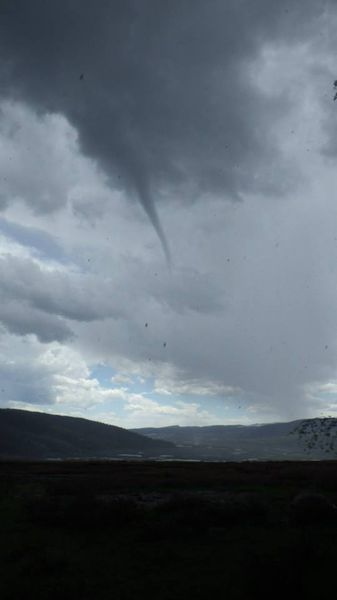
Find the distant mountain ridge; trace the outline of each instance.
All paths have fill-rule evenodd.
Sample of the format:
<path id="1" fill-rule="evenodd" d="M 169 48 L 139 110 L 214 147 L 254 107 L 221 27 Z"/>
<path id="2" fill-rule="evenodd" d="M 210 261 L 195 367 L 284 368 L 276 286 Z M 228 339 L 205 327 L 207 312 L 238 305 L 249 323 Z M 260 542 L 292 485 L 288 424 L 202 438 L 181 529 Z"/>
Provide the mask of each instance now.
<path id="1" fill-rule="evenodd" d="M 181 426 L 177 425 L 165 427 L 153 428 L 149 427 L 145 428 L 135 428 L 131 431 L 136 432 L 156 438 L 167 439 L 190 443 L 206 443 L 210 442 L 223 444 L 224 439 L 228 440 L 233 439 L 246 439 L 254 437 L 273 437 L 281 435 L 288 435 L 293 429 L 304 421 L 302 418 L 291 422 L 280 422 L 265 424 L 241 425 L 242 424 L 230 425 L 192 426 Z"/>
<path id="2" fill-rule="evenodd" d="M 181 452 L 187 453 L 207 459 L 209 455 L 227 460 L 247 460 L 251 459 L 264 460 L 277 460 L 308 459 L 308 449 L 298 434 L 290 434 L 308 419 L 301 419 L 288 422 L 279 422 L 267 424 L 243 425 L 186 426 L 175 426 L 156 428 L 141 428 L 132 430 L 155 439 L 162 439 L 173 442 Z M 326 459 L 327 455 L 319 448 L 314 448 L 310 453 L 310 458 Z"/>
<path id="3" fill-rule="evenodd" d="M 13 409 L 0 409 L 0 459 L 61 459 L 76 458 L 81 459 L 104 458 L 138 458 L 162 460 L 223 460 L 227 461 L 262 460 L 301 460 L 334 458 L 325 453 L 317 444 L 308 451 L 308 446 L 298 433 L 298 428 L 303 424 L 314 420 L 301 419 L 284 423 L 245 425 L 185 426 L 174 426 L 155 428 L 142 428 L 130 430 L 86 419 Z M 297 433 L 292 434 L 297 428 Z"/>
<path id="4" fill-rule="evenodd" d="M 114 457 L 121 453 L 159 453 L 167 451 L 174 447 L 174 443 L 149 438 L 137 433 L 115 426 L 79 418 L 13 409 L 0 409 L 0 458 L 30 458 L 34 459 L 57 458 L 75 458 Z"/>

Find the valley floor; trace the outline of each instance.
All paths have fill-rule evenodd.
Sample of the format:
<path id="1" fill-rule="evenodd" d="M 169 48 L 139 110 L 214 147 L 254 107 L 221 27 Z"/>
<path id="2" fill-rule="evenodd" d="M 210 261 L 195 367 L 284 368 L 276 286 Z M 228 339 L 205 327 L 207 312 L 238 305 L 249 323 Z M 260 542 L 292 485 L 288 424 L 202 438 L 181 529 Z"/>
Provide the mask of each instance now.
<path id="1" fill-rule="evenodd" d="M 139 597 L 169 600 L 191 598 L 200 599 L 216 597 L 235 599 L 261 598 L 295 593 L 298 598 L 330 598 L 335 586 L 334 574 L 337 549 L 337 520 L 331 515 L 293 512 L 292 499 L 302 491 L 322 494 L 329 502 L 337 504 L 337 462 L 211 463 L 91 462 L 66 461 L 62 462 L 0 462 L 0 562 L 3 571 L 0 580 L 1 599 L 26 598 L 28 589 L 36 600 L 63 598 L 134 600 Z"/>

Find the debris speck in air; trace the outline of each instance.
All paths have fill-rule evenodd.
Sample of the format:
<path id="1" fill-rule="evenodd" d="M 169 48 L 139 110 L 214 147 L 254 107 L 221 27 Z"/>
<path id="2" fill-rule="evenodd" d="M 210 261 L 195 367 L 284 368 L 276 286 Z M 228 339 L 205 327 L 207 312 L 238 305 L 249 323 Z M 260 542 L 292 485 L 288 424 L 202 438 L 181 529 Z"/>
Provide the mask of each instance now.
<path id="1" fill-rule="evenodd" d="M 81 80 L 85 79 L 84 78 L 84 73 L 82 73 L 79 78 Z"/>
<path id="2" fill-rule="evenodd" d="M 166 347 L 167 343 L 165 341 L 163 344 L 163 347 Z"/>
<path id="3" fill-rule="evenodd" d="M 328 349 L 328 345 L 326 343 L 325 348 L 326 351 Z"/>
<path id="4" fill-rule="evenodd" d="M 148 323 L 146 321 L 145 325 L 146 329 L 148 327 Z"/>

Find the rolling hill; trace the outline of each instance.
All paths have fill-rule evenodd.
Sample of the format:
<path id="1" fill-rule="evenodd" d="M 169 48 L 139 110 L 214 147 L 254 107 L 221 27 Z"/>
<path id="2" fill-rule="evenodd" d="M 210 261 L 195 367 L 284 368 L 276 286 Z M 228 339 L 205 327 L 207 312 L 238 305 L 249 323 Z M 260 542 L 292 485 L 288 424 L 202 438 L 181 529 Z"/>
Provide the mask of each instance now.
<path id="1" fill-rule="evenodd" d="M 174 448 L 174 443 L 152 439 L 116 426 L 96 422 L 85 419 L 12 409 L 0 409 L 0 458 L 7 458 L 41 459 L 50 458 L 74 458 L 115 457 L 122 453 L 138 454 L 159 454 Z"/>

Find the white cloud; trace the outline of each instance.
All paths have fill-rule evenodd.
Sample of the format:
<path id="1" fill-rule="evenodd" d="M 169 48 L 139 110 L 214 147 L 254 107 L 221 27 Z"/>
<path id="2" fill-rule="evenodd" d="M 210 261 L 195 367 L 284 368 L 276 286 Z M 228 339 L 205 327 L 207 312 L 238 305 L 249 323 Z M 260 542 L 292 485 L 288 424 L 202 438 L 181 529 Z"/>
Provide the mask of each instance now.
<path id="1" fill-rule="evenodd" d="M 156 383 L 154 391 L 159 394 L 170 395 L 180 395 L 203 396 L 210 396 L 233 397 L 243 392 L 240 389 L 210 381 L 196 380 L 198 379 L 184 381 L 184 379 L 172 381 L 168 380 L 156 380 Z"/>
<path id="2" fill-rule="evenodd" d="M 118 373 L 118 374 L 112 377 L 111 378 L 111 383 L 115 385 L 124 384 L 128 385 L 127 386 L 133 383 L 133 379 L 129 375 L 122 373 Z"/>
<path id="3" fill-rule="evenodd" d="M 61 374 L 54 375 L 54 387 L 56 398 L 56 405 L 76 406 L 81 409 L 86 409 L 92 407 L 96 407 L 100 404 L 117 398 L 124 399 L 124 390 L 108 389 L 102 388 L 97 380 L 84 378 L 74 379 Z"/>
<path id="4" fill-rule="evenodd" d="M 318 385 L 317 390 L 317 392 L 321 393 L 336 394 L 337 394 L 337 381 L 332 381 L 334 382 L 329 382 L 322 384 Z"/>
<path id="5" fill-rule="evenodd" d="M 202 425 L 213 424 L 217 421 L 216 417 L 206 410 L 203 410 L 198 403 L 190 403 L 178 401 L 173 404 L 166 404 L 152 400 L 142 394 L 131 394 L 127 396 L 126 410 L 131 414 L 126 420 L 129 427 L 140 427 L 151 426 L 156 427 L 174 425 Z"/>
<path id="6" fill-rule="evenodd" d="M 82 201 L 87 203 L 94 189 L 97 195 L 97 173 L 92 162 L 80 155 L 77 132 L 63 115 L 55 113 L 38 114 L 22 102 L 2 100 L 0 104 L 0 177 L 2 181 L 2 201 L 5 206 L 14 202 L 23 202 L 36 213 L 53 213 L 72 201 L 80 209 Z M 104 197 L 103 188 L 100 195 Z"/>

